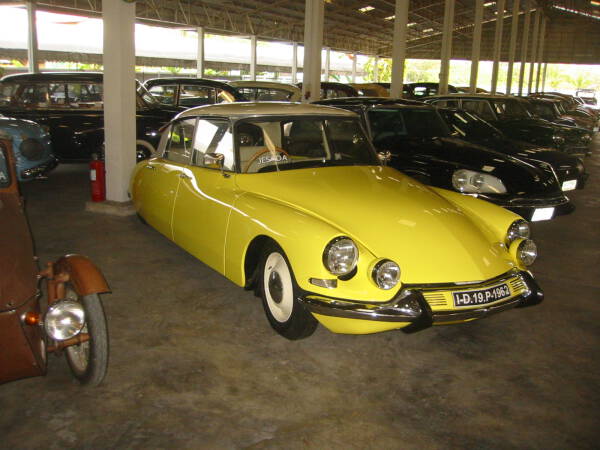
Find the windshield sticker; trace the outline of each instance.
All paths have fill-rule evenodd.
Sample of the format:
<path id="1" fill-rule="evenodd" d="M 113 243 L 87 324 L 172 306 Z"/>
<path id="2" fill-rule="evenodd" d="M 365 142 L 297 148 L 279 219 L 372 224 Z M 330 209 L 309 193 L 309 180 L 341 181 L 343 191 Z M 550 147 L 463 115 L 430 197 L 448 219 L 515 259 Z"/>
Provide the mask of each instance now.
<path id="1" fill-rule="evenodd" d="M 288 157 L 284 154 L 278 154 L 274 156 L 273 155 L 269 155 L 261 156 L 258 160 L 258 164 L 263 165 L 268 164 L 274 162 L 289 162 L 289 161 Z"/>
<path id="2" fill-rule="evenodd" d="M 491 172 L 496 168 L 493 166 L 487 166 L 487 165 L 482 167 L 482 170 L 486 172 Z"/>

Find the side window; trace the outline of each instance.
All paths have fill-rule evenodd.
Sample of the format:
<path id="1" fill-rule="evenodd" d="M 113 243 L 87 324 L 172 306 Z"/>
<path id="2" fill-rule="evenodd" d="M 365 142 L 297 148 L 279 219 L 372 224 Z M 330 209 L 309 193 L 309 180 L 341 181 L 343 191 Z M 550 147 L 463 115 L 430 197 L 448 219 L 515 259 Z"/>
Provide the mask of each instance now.
<path id="1" fill-rule="evenodd" d="M 475 114 L 485 120 L 495 120 L 495 116 L 488 102 L 484 100 L 462 100 L 462 109 Z"/>
<path id="2" fill-rule="evenodd" d="M 227 91 L 222 89 L 216 89 L 217 94 L 216 97 L 216 103 L 230 103 L 235 102 L 235 98 L 234 95 Z"/>
<path id="3" fill-rule="evenodd" d="M 215 93 L 215 89 L 213 88 L 195 85 L 181 85 L 180 89 L 179 104 L 181 106 L 190 106 L 188 107 L 212 104 L 216 103 Z"/>
<path id="4" fill-rule="evenodd" d="M 67 86 L 67 94 L 69 106 L 72 108 L 92 109 L 99 110 L 103 108 L 103 87 L 101 84 L 87 83 L 69 83 Z"/>
<path id="5" fill-rule="evenodd" d="M 159 102 L 166 104 L 173 105 L 175 100 L 176 86 L 174 85 L 155 85 L 150 88 L 149 91 Z"/>
<path id="6" fill-rule="evenodd" d="M 256 98 L 257 92 L 256 94 L 256 89 L 247 87 L 242 87 L 237 89 L 243 94 L 246 99 L 250 101 L 254 101 Z"/>
<path id="7" fill-rule="evenodd" d="M 62 107 L 66 107 L 68 102 L 67 100 L 66 87 L 66 83 L 50 83 L 48 87 L 49 91 L 49 98 L 51 107 L 56 107 L 60 108 Z"/>
<path id="8" fill-rule="evenodd" d="M 171 127 L 169 135 L 169 140 L 164 154 L 164 158 L 177 163 L 184 164 L 189 164 L 192 151 L 192 147 L 194 132 L 195 119 L 186 119 L 174 123 Z"/>
<path id="9" fill-rule="evenodd" d="M 49 106 L 48 86 L 45 84 L 30 84 L 24 86 L 18 101 L 19 106 L 23 106 L 33 108 L 48 108 Z"/>
<path id="10" fill-rule="evenodd" d="M 196 134 L 193 147 L 193 160 L 191 164 L 202 167 L 214 167 L 204 162 L 204 156 L 209 153 L 217 153 L 224 155 L 224 162 L 223 166 L 224 170 L 230 171 L 234 171 L 234 157 L 233 140 L 230 123 L 226 120 L 212 119 L 199 119 L 196 130 Z"/>
<path id="11" fill-rule="evenodd" d="M 430 103 L 437 107 L 448 108 L 458 108 L 458 100 L 438 100 L 436 101 L 431 101 Z"/>
<path id="12" fill-rule="evenodd" d="M 15 93 L 17 85 L 12 83 L 3 83 L 0 87 L 0 105 L 8 105 L 10 104 Z"/>
<path id="13" fill-rule="evenodd" d="M 286 92 L 286 91 L 274 89 L 266 88 L 257 88 L 257 101 L 288 101 L 291 94 Z"/>

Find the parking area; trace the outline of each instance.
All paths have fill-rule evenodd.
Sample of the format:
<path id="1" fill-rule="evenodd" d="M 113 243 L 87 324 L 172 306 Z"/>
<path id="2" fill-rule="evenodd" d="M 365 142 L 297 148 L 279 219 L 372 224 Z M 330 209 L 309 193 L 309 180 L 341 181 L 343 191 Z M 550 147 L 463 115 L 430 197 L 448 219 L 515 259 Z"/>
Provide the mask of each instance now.
<path id="1" fill-rule="evenodd" d="M 51 173 L 48 180 L 35 180 L 22 188 L 40 262 L 52 260 L 69 251 L 88 255 L 103 271 L 113 292 L 102 297 L 109 322 L 111 351 L 108 376 L 99 388 L 85 389 L 72 380 L 65 359 L 51 356 L 49 376 L 22 380 L 0 386 L 0 448 L 358 448 L 597 448 L 600 435 L 600 181 L 600 138 L 597 134 L 593 156 L 585 158 L 590 177 L 586 189 L 569 194 L 578 209 L 572 214 L 532 226 L 540 257 L 532 268 L 547 298 L 540 306 L 511 311 L 459 326 L 439 326 L 413 334 L 390 332 L 365 336 L 335 335 L 320 327 L 310 339 L 288 342 L 270 328 L 259 300 L 252 292 L 243 291 L 133 216 L 123 218 L 83 211 L 89 195 L 87 165 L 63 165 Z"/>

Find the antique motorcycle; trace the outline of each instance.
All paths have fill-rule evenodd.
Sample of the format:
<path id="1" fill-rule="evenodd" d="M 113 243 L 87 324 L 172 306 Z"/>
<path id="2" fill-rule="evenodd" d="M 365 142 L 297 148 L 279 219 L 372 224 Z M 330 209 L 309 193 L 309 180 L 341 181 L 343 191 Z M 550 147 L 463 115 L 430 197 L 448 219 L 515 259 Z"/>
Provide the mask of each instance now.
<path id="1" fill-rule="evenodd" d="M 102 272 L 86 257 L 79 255 L 66 255 L 38 270 L 37 259 L 34 255 L 32 239 L 18 186 L 11 141 L 0 139 L 0 383 L 33 376 L 45 375 L 47 368 L 47 356 L 51 353 L 64 354 L 75 378 L 83 384 L 94 386 L 99 384 L 105 376 L 108 360 L 108 336 L 105 315 L 99 295 L 110 291 Z"/>

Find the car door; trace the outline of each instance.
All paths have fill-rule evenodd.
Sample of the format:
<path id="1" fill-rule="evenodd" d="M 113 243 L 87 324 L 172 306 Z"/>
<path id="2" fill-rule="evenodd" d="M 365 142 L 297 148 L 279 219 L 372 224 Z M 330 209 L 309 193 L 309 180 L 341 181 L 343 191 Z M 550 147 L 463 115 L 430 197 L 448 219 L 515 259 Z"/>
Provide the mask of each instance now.
<path id="1" fill-rule="evenodd" d="M 200 118 L 197 123 L 191 164 L 185 167 L 178 190 L 173 213 L 173 231 L 174 241 L 206 264 L 223 274 L 224 260 L 224 248 L 228 222 L 233 203 L 237 195 L 233 173 L 235 165 L 234 145 L 230 122 L 226 119 Z M 223 170 L 210 155 L 223 155 Z"/>
<path id="2" fill-rule="evenodd" d="M 189 165 L 192 153 L 192 144 L 196 118 L 175 121 L 169 128 L 167 132 L 165 151 L 161 156 L 141 162 L 142 166 L 140 177 L 136 180 L 135 189 L 136 206 L 140 214 L 148 223 L 170 239 L 174 240 L 172 226 L 173 209 L 180 182 L 184 175 L 184 171 Z"/>

